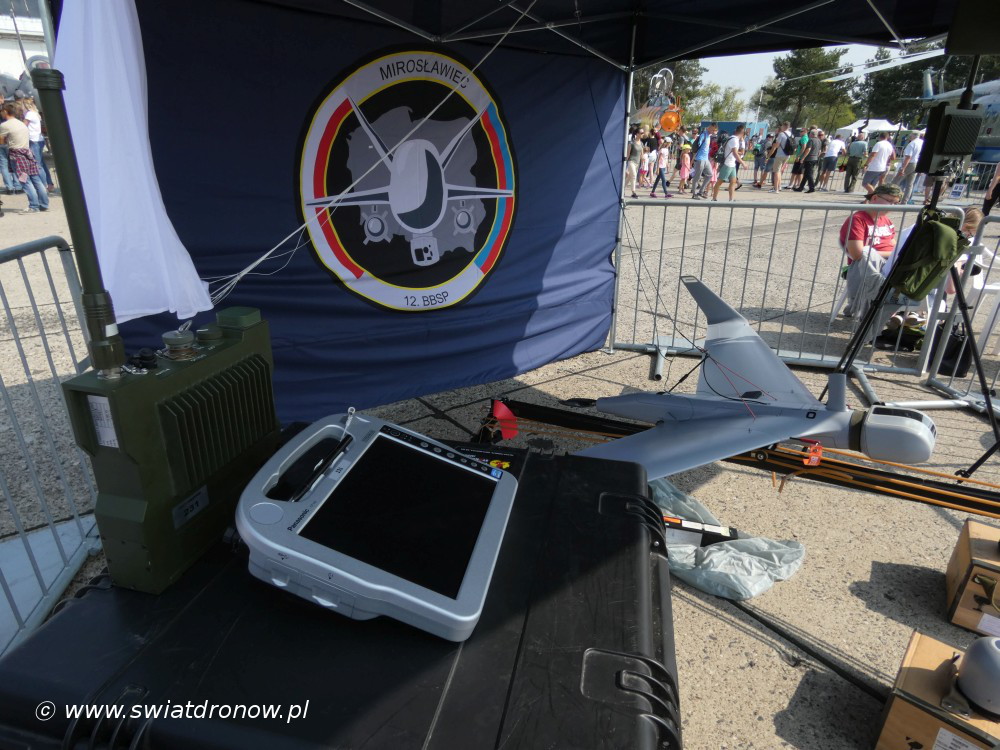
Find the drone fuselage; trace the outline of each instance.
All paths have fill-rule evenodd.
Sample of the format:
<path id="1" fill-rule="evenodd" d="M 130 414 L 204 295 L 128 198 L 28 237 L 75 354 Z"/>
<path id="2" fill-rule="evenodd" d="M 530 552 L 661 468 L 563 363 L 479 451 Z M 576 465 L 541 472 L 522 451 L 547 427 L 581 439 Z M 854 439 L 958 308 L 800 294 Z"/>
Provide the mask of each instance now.
<path id="1" fill-rule="evenodd" d="M 767 425 L 769 436 L 775 419 L 787 422 L 787 439 L 807 438 L 832 448 L 858 451 L 879 460 L 910 464 L 929 460 L 936 440 L 936 430 L 931 419 L 919 411 L 879 406 L 862 410 L 854 409 L 838 410 L 830 409 L 818 402 L 814 405 L 763 403 L 749 400 L 713 398 L 659 393 L 636 393 L 599 399 L 596 405 L 600 411 L 653 424 L 659 428 L 669 430 L 672 423 L 680 424 L 689 420 L 720 420 L 720 429 L 753 433 L 759 425 Z M 759 447 L 774 442 L 768 437 Z"/>

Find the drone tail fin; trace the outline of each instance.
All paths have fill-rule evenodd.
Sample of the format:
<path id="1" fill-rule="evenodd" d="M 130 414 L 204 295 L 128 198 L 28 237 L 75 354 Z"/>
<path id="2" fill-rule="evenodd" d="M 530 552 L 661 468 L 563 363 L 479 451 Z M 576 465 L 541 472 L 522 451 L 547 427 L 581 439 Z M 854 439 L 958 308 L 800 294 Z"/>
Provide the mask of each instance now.
<path id="1" fill-rule="evenodd" d="M 747 323 L 746 319 L 714 293 L 695 276 L 682 276 L 681 280 L 685 285 L 699 307 L 705 314 L 709 324 L 715 324 L 733 322 Z"/>

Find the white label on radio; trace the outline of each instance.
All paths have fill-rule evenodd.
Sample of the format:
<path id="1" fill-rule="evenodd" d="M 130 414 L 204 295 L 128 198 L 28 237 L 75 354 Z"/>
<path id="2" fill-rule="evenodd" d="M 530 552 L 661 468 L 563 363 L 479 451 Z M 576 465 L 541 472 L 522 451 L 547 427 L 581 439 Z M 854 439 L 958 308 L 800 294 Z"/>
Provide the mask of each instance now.
<path id="1" fill-rule="evenodd" d="M 119 445 L 110 407 L 109 400 L 106 396 L 88 395 L 88 402 L 97 438 L 99 445 L 118 449 Z"/>
<path id="2" fill-rule="evenodd" d="M 940 728 L 932 750 L 979 750 L 979 746 L 951 732 L 944 728 Z"/>
<path id="3" fill-rule="evenodd" d="M 996 617 L 985 612 L 981 615 L 977 630 L 989 635 L 1000 637 L 1000 618 Z"/>

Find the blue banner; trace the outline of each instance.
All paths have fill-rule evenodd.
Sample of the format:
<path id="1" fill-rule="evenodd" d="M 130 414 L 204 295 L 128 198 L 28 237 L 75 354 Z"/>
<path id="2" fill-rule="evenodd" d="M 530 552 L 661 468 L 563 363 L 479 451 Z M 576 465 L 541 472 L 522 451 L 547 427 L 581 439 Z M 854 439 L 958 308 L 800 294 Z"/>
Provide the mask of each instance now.
<path id="1" fill-rule="evenodd" d="M 490 46 L 428 44 L 404 31 L 239 0 L 155 2 L 137 2 L 147 67 L 150 131 L 155 167 L 169 216 L 204 280 L 235 274 L 292 233 L 274 256 L 245 277 L 220 306 L 245 305 L 259 308 L 271 325 L 279 415 L 284 420 L 312 420 L 353 405 L 359 408 L 503 378 L 603 345 L 610 323 L 614 272 L 610 261 L 617 227 L 624 108 L 623 74 L 600 60 L 498 49 L 477 67 Z M 129 350 L 155 343 L 159 333 L 177 325 L 171 316 L 156 316 L 123 326 Z"/>

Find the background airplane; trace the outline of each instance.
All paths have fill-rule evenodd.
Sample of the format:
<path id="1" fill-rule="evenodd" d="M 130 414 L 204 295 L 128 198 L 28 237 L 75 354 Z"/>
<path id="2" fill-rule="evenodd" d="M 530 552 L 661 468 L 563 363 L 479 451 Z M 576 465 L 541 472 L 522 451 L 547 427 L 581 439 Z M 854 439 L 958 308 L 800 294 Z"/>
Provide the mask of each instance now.
<path id="1" fill-rule="evenodd" d="M 972 161 L 996 163 L 1000 160 L 1000 79 L 977 84 L 973 86 L 974 103 L 984 112 L 984 119 Z M 923 95 L 918 99 L 930 106 L 940 102 L 957 103 L 965 88 L 955 89 L 935 94 L 934 90 L 931 70 L 924 70 Z"/>
<path id="2" fill-rule="evenodd" d="M 672 71 L 667 68 L 663 68 L 651 77 L 649 88 L 649 92 L 645 106 L 633 109 L 629 116 L 629 123 L 639 124 L 646 128 L 648 132 L 655 132 L 661 130 L 668 133 L 673 132 L 681 125 L 681 119 L 683 112 L 673 91 L 674 77 Z"/>

